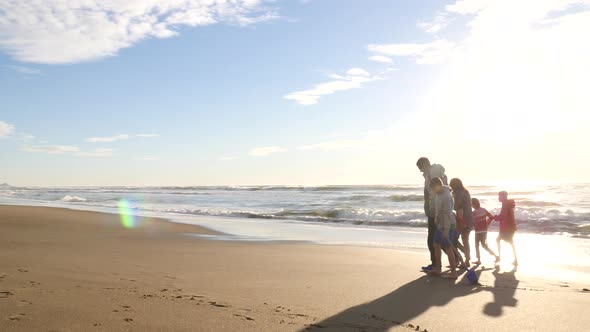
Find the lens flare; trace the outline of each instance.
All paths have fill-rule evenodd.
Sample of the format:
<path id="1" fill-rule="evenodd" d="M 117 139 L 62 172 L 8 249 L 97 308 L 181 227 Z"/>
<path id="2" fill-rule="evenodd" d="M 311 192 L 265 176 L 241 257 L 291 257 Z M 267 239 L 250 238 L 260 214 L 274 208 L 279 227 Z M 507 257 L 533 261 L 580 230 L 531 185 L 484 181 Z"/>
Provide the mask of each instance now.
<path id="1" fill-rule="evenodd" d="M 135 217 L 133 214 L 130 202 L 129 201 L 125 199 L 121 199 L 118 203 L 118 208 L 121 220 L 123 227 L 129 229 L 137 227 Z"/>

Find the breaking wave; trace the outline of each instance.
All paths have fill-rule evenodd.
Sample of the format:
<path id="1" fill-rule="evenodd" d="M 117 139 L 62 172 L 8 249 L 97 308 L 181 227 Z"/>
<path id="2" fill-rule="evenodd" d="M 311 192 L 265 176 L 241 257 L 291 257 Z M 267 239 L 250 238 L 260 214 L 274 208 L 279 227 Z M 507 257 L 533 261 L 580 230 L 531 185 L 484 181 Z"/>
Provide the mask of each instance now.
<path id="1" fill-rule="evenodd" d="M 68 202 L 85 202 L 88 200 L 82 197 L 66 195 L 62 199 L 61 197 L 61 201 Z"/>

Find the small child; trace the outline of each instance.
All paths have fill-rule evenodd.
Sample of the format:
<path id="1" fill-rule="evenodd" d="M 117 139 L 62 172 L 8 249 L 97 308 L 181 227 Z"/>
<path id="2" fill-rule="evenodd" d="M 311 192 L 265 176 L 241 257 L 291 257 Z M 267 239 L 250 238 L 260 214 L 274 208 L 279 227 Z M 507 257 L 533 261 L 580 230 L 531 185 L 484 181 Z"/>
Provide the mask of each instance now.
<path id="1" fill-rule="evenodd" d="M 517 228 L 514 215 L 515 201 L 508 199 L 508 193 L 505 191 L 501 191 L 499 194 L 499 201 L 502 202 L 501 214 L 494 217 L 495 220 L 499 221 L 500 225 L 499 235 L 497 239 L 498 251 L 498 256 L 501 257 L 501 252 L 500 241 L 503 240 L 511 245 L 514 255 L 514 260 L 513 265 L 518 266 L 517 256 L 513 238 Z"/>
<path id="2" fill-rule="evenodd" d="M 489 224 L 494 220 L 494 216 L 485 209 L 481 207 L 480 202 L 477 198 L 472 198 L 473 214 L 475 233 L 475 244 L 477 259 L 475 265 L 481 264 L 480 253 L 479 249 L 480 245 L 491 255 L 495 257 L 497 263 L 501 259 L 488 247 L 487 242 L 487 233 Z"/>

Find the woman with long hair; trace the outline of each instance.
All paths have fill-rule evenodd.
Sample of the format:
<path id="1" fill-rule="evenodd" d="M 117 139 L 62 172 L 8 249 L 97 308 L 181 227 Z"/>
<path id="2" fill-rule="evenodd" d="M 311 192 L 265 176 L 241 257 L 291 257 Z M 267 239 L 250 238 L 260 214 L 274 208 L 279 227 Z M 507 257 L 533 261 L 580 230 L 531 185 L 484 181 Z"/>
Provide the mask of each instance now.
<path id="1" fill-rule="evenodd" d="M 470 252 L 469 237 L 473 227 L 473 217 L 471 197 L 469 191 L 464 186 L 461 180 L 457 178 L 453 178 L 450 182 L 450 186 L 452 190 L 455 203 L 454 204 L 454 209 L 456 213 L 457 223 L 457 231 L 460 233 L 462 242 L 463 252 L 465 256 L 465 262 L 467 266 L 469 266 L 470 258 Z"/>

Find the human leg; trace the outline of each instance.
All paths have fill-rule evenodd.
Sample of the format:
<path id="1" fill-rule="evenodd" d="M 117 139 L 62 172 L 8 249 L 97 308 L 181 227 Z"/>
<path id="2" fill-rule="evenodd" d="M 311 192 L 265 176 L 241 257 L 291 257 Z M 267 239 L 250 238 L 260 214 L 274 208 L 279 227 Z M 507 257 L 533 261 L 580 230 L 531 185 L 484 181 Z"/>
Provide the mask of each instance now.
<path id="1" fill-rule="evenodd" d="M 458 250 L 454 250 L 455 254 L 455 262 L 463 261 L 463 260 L 459 251 L 464 252 L 464 246 L 460 243 L 459 238 L 460 238 L 460 234 L 456 228 L 455 230 L 454 230 L 450 233 L 451 241 L 455 249 L 459 249 Z"/>
<path id="2" fill-rule="evenodd" d="M 465 255 L 465 262 L 467 266 L 469 266 L 470 256 L 470 250 L 469 237 L 471 230 L 472 229 L 466 228 L 465 228 L 461 230 L 461 234 L 462 242 L 464 249 L 463 251 Z"/>
<path id="3" fill-rule="evenodd" d="M 487 244 L 487 233 L 481 233 L 481 238 L 480 238 L 482 246 L 488 253 L 496 258 L 496 262 L 497 261 L 499 260 L 499 256 L 498 256 L 491 250 Z"/>
<path id="4" fill-rule="evenodd" d="M 431 265 L 435 267 L 435 258 L 434 239 L 434 235 L 436 231 L 436 226 L 434 222 L 434 218 L 432 217 L 428 217 L 428 232 L 427 243 L 430 253 Z"/>
<path id="5" fill-rule="evenodd" d="M 501 243 L 500 245 L 501 239 L 501 235 L 498 235 L 497 240 L 498 256 L 497 262 L 498 261 L 500 261 L 501 255 Z"/>
<path id="6" fill-rule="evenodd" d="M 442 270 L 441 263 L 441 248 L 439 244 L 434 244 L 434 248 L 435 260 L 433 264 L 433 269 L 432 271 L 436 274 L 440 274 Z"/>
<path id="7" fill-rule="evenodd" d="M 517 254 L 516 251 L 513 239 L 509 242 L 511 246 L 513 251 L 514 259 L 513 265 L 516 266 L 518 266 Z"/>
<path id="8" fill-rule="evenodd" d="M 456 270 L 456 266 L 455 253 L 456 251 L 454 247 L 450 242 L 447 247 L 445 249 L 445 254 L 446 252 L 448 258 L 451 271 L 450 278 L 455 279 L 459 278 Z"/>
<path id="9" fill-rule="evenodd" d="M 480 233 L 476 233 L 475 236 L 475 248 L 477 260 L 475 263 L 476 264 L 481 264 L 480 253 L 479 246 L 480 248 L 481 238 Z"/>

